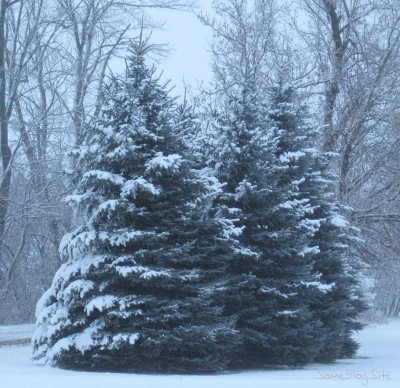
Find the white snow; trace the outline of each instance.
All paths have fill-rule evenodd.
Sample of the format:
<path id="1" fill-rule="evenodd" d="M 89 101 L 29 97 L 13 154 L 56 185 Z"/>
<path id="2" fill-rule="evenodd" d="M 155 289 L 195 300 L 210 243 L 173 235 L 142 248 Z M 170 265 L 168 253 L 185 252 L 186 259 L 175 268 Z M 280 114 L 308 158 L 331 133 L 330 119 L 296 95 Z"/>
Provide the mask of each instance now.
<path id="1" fill-rule="evenodd" d="M 46 359 L 51 365 L 54 361 L 55 356 L 59 354 L 63 350 L 67 350 L 74 346 L 78 350 L 83 354 L 89 350 L 93 347 L 97 345 L 107 345 L 109 341 L 107 337 L 105 337 L 100 340 L 96 337 L 99 327 L 97 326 L 90 326 L 80 333 L 69 336 L 61 339 L 57 342 L 54 345 L 46 354 Z"/>
<path id="2" fill-rule="evenodd" d="M 124 343 L 128 343 L 132 345 L 139 339 L 139 335 L 137 334 L 118 334 L 112 338 L 112 348 L 114 347 L 116 348 L 120 346 L 120 345 Z"/>
<path id="3" fill-rule="evenodd" d="M 122 230 L 117 232 L 111 232 L 101 231 L 99 234 L 99 239 L 102 241 L 108 241 L 111 246 L 125 246 L 135 240 L 139 237 L 146 235 L 150 236 L 154 234 L 153 232 L 130 231 L 126 230 Z"/>
<path id="4" fill-rule="evenodd" d="M 153 184 L 149 182 L 142 177 L 135 179 L 126 181 L 122 189 L 121 197 L 126 198 L 131 195 L 134 199 L 138 197 L 138 193 L 143 192 L 156 196 L 160 194 L 160 190 L 156 188 Z"/>
<path id="5" fill-rule="evenodd" d="M 183 160 L 181 156 L 176 154 L 172 154 L 165 157 L 161 152 L 158 152 L 155 157 L 150 160 L 146 163 L 146 171 L 153 171 L 168 170 L 172 172 L 177 172 L 180 168 Z"/>
<path id="6" fill-rule="evenodd" d="M 304 177 L 298 180 L 295 180 L 291 182 L 291 185 L 297 187 L 303 183 L 305 182 L 305 178 Z"/>
<path id="7" fill-rule="evenodd" d="M 238 203 L 242 197 L 246 195 L 247 192 L 251 192 L 257 190 L 257 186 L 252 184 L 246 180 L 242 180 L 244 181 L 241 181 L 235 191 L 234 198 Z"/>
<path id="8" fill-rule="evenodd" d="M 270 288 L 265 286 L 260 288 L 260 292 L 264 294 L 272 294 L 277 295 L 285 299 L 287 299 L 289 296 L 286 294 L 282 293 L 278 290 L 275 288 Z"/>
<path id="9" fill-rule="evenodd" d="M 299 254 L 299 256 L 303 257 L 310 254 L 317 254 L 321 251 L 320 250 L 318 246 L 313 246 L 315 247 L 305 247 Z"/>
<path id="10" fill-rule="evenodd" d="M 160 277 L 171 277 L 171 275 L 169 271 L 165 270 L 159 271 L 154 270 L 150 270 L 146 272 L 145 272 L 140 275 L 140 278 L 145 279 L 150 279 Z"/>
<path id="11" fill-rule="evenodd" d="M 317 288 L 321 291 L 326 293 L 327 292 L 331 291 L 332 289 L 335 285 L 335 283 L 325 284 L 321 283 L 317 281 L 313 281 L 315 282 L 300 282 L 304 285 L 306 285 L 306 287 L 313 287 Z"/>
<path id="12" fill-rule="evenodd" d="M 307 204 L 309 201 L 309 199 L 296 200 L 296 199 L 294 200 L 289 200 L 283 203 L 278 205 L 278 208 L 288 209 L 290 210 L 303 205 Z"/>
<path id="13" fill-rule="evenodd" d="M 299 223 L 299 227 L 297 228 L 304 228 L 305 230 L 313 235 L 320 229 L 321 223 L 324 220 L 320 219 L 304 219 Z"/>
<path id="14" fill-rule="evenodd" d="M 94 177 L 98 179 L 99 180 L 109 181 L 109 182 L 118 186 L 122 186 L 123 185 L 125 181 L 123 177 L 119 175 L 111 173 L 107 171 L 97 170 L 90 170 L 83 175 L 83 179 Z"/>
<path id="15" fill-rule="evenodd" d="M 357 358 L 340 360 L 332 364 L 314 364 L 301 369 L 286 369 L 223 374 L 211 376 L 177 375 L 157 375 L 79 372 L 62 370 L 45 366 L 40 362 L 30 360 L 31 351 L 29 346 L 0 347 L 0 388 L 107 388 L 111 387 L 126 388 L 157 388 L 162 387 L 185 388 L 245 388 L 249 387 L 260 388 L 325 388 L 354 388 L 370 387 L 375 388 L 400 388 L 400 318 L 383 325 L 371 325 L 354 336 L 362 345 Z M 5 332 L 10 332 L 9 327 L 0 327 L 0 336 Z M 121 338 L 121 340 L 135 341 L 135 334 L 131 337 Z"/>
<path id="16" fill-rule="evenodd" d="M 74 346 L 84 354 L 87 350 L 90 350 L 93 346 L 99 342 L 99 341 L 94 338 L 98 332 L 99 327 L 95 326 L 91 326 L 86 329 L 80 333 L 68 338 L 71 338 L 71 345 L 73 344 Z M 57 352 L 56 350 L 55 354 L 59 354 L 58 350 Z M 51 349 L 49 353 L 51 353 Z"/>
<path id="17" fill-rule="evenodd" d="M 259 254 L 255 252 L 248 248 L 244 247 L 239 247 L 241 248 L 234 248 L 233 250 L 236 255 L 248 256 L 257 257 L 259 256 Z"/>
<path id="18" fill-rule="evenodd" d="M 124 266 L 117 266 L 116 269 L 119 274 L 124 277 L 126 277 L 133 273 L 140 273 L 140 278 L 145 279 L 150 279 L 156 277 L 171 277 L 171 273 L 170 272 L 166 270 L 156 271 L 144 266 L 130 266 L 132 267 Z"/>
<path id="19" fill-rule="evenodd" d="M 288 316 L 295 317 L 297 312 L 300 310 L 289 311 L 291 310 L 283 310 L 285 311 L 278 312 L 277 315 L 280 316 Z"/>
<path id="20" fill-rule="evenodd" d="M 106 211 L 109 209 L 114 212 L 120 202 L 119 200 L 111 199 L 113 200 L 108 200 L 102 203 L 98 206 L 98 212 L 102 211 Z"/>
<path id="21" fill-rule="evenodd" d="M 80 233 L 75 232 L 65 235 L 60 244 L 59 250 L 61 255 L 64 256 L 74 257 L 78 255 L 82 254 L 82 250 L 84 246 L 86 247 L 90 247 L 92 243 L 96 240 L 96 233 L 93 231 L 84 231 Z"/>
<path id="22" fill-rule="evenodd" d="M 5 341 L 9 341 L 28 338 L 31 338 L 35 328 L 35 324 L 21 324 L 23 325 L 18 325 L 0 326 L 0 343 Z M 1 354 L 1 349 L 0 352 Z"/>
<path id="23" fill-rule="evenodd" d="M 347 220 L 343 217 L 339 215 L 336 215 L 330 218 L 331 225 L 332 224 L 338 227 L 343 228 L 345 228 L 350 225 L 349 224 Z"/>
<path id="24" fill-rule="evenodd" d="M 86 201 L 93 198 L 95 196 L 93 192 L 86 192 L 82 194 L 74 194 L 66 196 L 65 200 L 64 198 L 65 203 L 70 204 L 78 205 L 85 201 Z"/>
<path id="25" fill-rule="evenodd" d="M 77 265 L 79 265 L 79 268 L 81 275 L 86 276 L 93 268 L 97 268 L 107 260 L 107 255 L 94 255 L 90 254 L 86 256 L 77 261 Z"/>
<path id="26" fill-rule="evenodd" d="M 142 273 L 149 269 L 147 267 L 139 266 L 116 266 L 115 268 L 118 273 L 119 274 L 124 277 L 126 277 L 133 273 Z"/>
<path id="27" fill-rule="evenodd" d="M 57 299 L 67 303 L 73 298 L 77 296 L 82 298 L 95 287 L 95 283 L 89 280 L 78 279 L 70 283 L 65 289 L 58 293 Z"/>
<path id="28" fill-rule="evenodd" d="M 286 152 L 282 154 L 279 158 L 280 162 L 283 163 L 287 163 L 291 161 L 291 160 L 295 160 L 296 161 L 302 157 L 306 156 L 305 152 L 299 151 L 295 151 L 297 152 Z"/>
<path id="29" fill-rule="evenodd" d="M 86 305 L 85 310 L 85 311 L 89 317 L 93 311 L 97 310 L 101 312 L 106 309 L 113 307 L 117 300 L 116 296 L 110 295 L 103 295 L 97 297 L 93 299 Z"/>

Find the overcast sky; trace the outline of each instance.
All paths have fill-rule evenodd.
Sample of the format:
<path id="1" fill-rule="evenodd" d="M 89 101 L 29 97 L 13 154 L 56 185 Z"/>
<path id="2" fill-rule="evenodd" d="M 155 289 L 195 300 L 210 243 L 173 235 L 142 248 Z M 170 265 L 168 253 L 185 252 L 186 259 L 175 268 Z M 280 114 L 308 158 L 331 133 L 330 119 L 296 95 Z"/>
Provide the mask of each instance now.
<path id="1" fill-rule="evenodd" d="M 161 11 L 153 12 L 154 20 L 165 22 L 163 31 L 153 31 L 152 36 L 153 43 L 169 43 L 172 49 L 165 59 L 162 60 L 158 67 L 159 69 L 164 71 L 164 78 L 171 79 L 173 84 L 177 86 L 173 93 L 182 95 L 184 91 L 184 82 L 193 86 L 202 81 L 208 82 L 211 77 L 210 56 L 208 50 L 208 43 L 210 39 L 210 33 L 208 29 L 204 27 L 193 13 L 188 12 L 166 11 Z M 211 6 L 212 0 L 198 0 L 199 8 L 207 11 L 211 10 Z"/>

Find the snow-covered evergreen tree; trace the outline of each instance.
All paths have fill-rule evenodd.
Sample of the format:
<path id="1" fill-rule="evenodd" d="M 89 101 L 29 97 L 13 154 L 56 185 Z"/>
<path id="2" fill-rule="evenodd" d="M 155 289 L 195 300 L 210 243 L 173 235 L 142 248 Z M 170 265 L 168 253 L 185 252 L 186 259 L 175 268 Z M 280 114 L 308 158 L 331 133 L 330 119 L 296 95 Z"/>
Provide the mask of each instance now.
<path id="1" fill-rule="evenodd" d="M 287 158 L 277 157 L 281 131 L 272 129 L 273 123 L 269 117 L 270 110 L 251 89 L 244 89 L 240 96 L 230 98 L 225 112 L 220 114 L 214 127 L 216 131 L 215 142 L 209 147 L 216 151 L 211 161 L 221 182 L 226 182 L 226 189 L 220 200 L 229 209 L 236 209 L 237 226 L 244 229 L 239 238 L 242 248 L 228 264 L 224 281 L 216 295 L 227 316 L 235 317 L 236 327 L 240 334 L 240 345 L 232 362 L 232 367 L 261 367 L 269 365 L 301 365 L 312 361 L 319 351 L 321 343 L 317 335 L 320 324 L 312 319 L 313 313 L 309 306 L 310 298 L 325 293 L 328 287 L 320 282 L 312 267 L 312 258 L 316 251 L 300 224 L 310 211 L 306 201 L 297 201 L 297 189 L 296 182 L 301 180 L 297 157 L 287 152 Z"/>
<path id="2" fill-rule="evenodd" d="M 361 295 L 355 272 L 354 263 L 350 259 L 350 250 L 351 238 L 355 234 L 346 218 L 348 212 L 346 208 L 335 200 L 335 186 L 334 177 L 329 170 L 329 163 L 333 155 L 319 152 L 316 142 L 320 137 L 314 126 L 308 124 L 304 107 L 295 107 L 293 88 L 280 86 L 274 89 L 271 116 L 278 139 L 276 153 L 276 159 L 280 174 L 281 190 L 288 194 L 288 201 L 280 206 L 291 208 L 301 206 L 303 214 L 297 227 L 307 240 L 311 255 L 312 268 L 326 292 L 313 295 L 309 302 L 313 315 L 312 319 L 320 325 L 315 339 L 321 346 L 314 360 L 327 362 L 340 358 L 353 356 L 358 348 L 357 343 L 351 338 L 351 334 L 362 327 L 356 320 L 365 307 Z"/>
<path id="3" fill-rule="evenodd" d="M 236 327 L 240 334 L 240 347 L 231 365 L 238 368 L 274 365 L 300 365 L 319 360 L 330 360 L 355 353 L 356 345 L 350 337 L 351 332 L 358 327 L 354 320 L 360 306 L 356 283 L 346 267 L 344 218 L 332 195 L 333 182 L 327 171 L 327 156 L 319 153 L 315 147 L 316 132 L 306 119 L 305 112 L 294 104 L 292 88 L 276 87 L 270 105 L 263 104 L 252 89 L 243 90 L 242 96 L 230 98 L 226 111 L 221 113 L 215 126 L 215 142 L 210 146 L 216 152 L 210 161 L 221 181 L 226 183 L 226 190 L 220 201 L 231 209 L 236 207 L 237 226 L 244 229 L 239 239 L 243 248 L 229 261 L 224 281 L 216 294 L 227 316 L 235 317 Z M 348 351 L 331 351 L 335 346 Z M 338 219 L 343 221 L 339 228 Z"/>
<path id="4" fill-rule="evenodd" d="M 212 201 L 221 189 L 217 182 L 194 171 L 185 154 L 185 147 L 178 135 L 185 124 L 176 120 L 177 106 L 152 69 L 146 66 L 144 59 L 148 45 L 146 41 L 140 41 L 133 46 L 125 77 L 115 77 L 104 91 L 105 104 L 101 119 L 89 132 L 85 144 L 76 151 L 75 192 L 67 201 L 85 217 L 83 225 L 64 237 L 60 250 L 66 261 L 55 276 L 52 286 L 39 301 L 37 311 L 37 327 L 33 342 L 35 357 L 43 357 L 51 364 L 65 368 L 84 369 L 173 372 L 201 372 L 223 370 L 229 365 L 230 348 L 237 345 L 230 317 L 221 316 L 222 307 L 214 302 L 213 291 L 216 283 L 223 275 L 225 263 L 232 255 L 230 234 L 236 230 L 226 219 L 208 216 Z"/>

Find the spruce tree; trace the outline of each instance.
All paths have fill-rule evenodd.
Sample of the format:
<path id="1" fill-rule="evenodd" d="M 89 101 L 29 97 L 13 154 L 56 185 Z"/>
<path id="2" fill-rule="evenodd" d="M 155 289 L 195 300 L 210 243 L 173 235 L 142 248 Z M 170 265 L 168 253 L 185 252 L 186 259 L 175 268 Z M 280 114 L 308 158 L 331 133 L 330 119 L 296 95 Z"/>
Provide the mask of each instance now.
<path id="1" fill-rule="evenodd" d="M 231 319 L 221 315 L 222 308 L 212 298 L 214 289 L 232 252 L 230 236 L 235 230 L 231 222 L 215 215 L 209 216 L 212 200 L 221 188 L 216 180 L 204 177 L 193 169 L 185 153 L 185 147 L 178 135 L 185 124 L 176 120 L 177 106 L 155 73 L 155 69 L 147 67 L 144 59 L 148 46 L 146 40 L 134 44 L 125 77 L 114 77 L 104 91 L 105 104 L 101 118 L 89 131 L 84 145 L 76 150 L 75 191 L 67 200 L 84 218 L 83 225 L 64 237 L 60 250 L 66 261 L 56 274 L 52 285 L 39 301 L 37 309 L 37 327 L 33 342 L 35 358 L 44 357 L 49 363 L 63 368 L 157 372 L 206 372 L 224 370 L 229 363 L 230 348 L 237 345 Z"/>
<path id="2" fill-rule="evenodd" d="M 353 356 L 359 346 L 350 335 L 362 327 L 357 321 L 357 316 L 365 309 L 356 275 L 356 261 L 351 259 L 351 238 L 354 232 L 346 218 L 349 211 L 335 199 L 335 178 L 328 168 L 333 154 L 319 152 L 316 142 L 320 135 L 308 121 L 305 107 L 296 107 L 294 90 L 290 87 L 278 86 L 273 92 L 271 117 L 275 131 L 278 135 L 276 154 L 278 165 L 288 172 L 292 170 L 292 174 L 286 174 L 292 188 L 292 201 L 286 203 L 289 207 L 301 202 L 305 211 L 299 225 L 314 252 L 312 256 L 312 268 L 326 292 L 314 294 L 308 303 L 313 314 L 311 319 L 320 325 L 316 338 L 320 347 L 313 361 L 329 362 L 336 359 Z M 289 169 L 283 166 L 289 161 Z"/>
<path id="3" fill-rule="evenodd" d="M 293 88 L 280 86 L 272 90 L 270 105 L 264 104 L 254 91 L 244 89 L 241 95 L 230 97 L 226 110 L 221 113 L 214 127 L 217 133 L 212 147 L 217 151 L 211 161 L 221 182 L 226 182 L 226 191 L 219 199 L 228 209 L 236 208 L 236 225 L 243 230 L 239 238 L 242 248 L 227 263 L 226 276 L 215 296 L 227 316 L 234 317 L 240 340 L 236 355 L 232 360 L 231 367 L 242 368 L 257 368 L 275 365 L 303 365 L 317 360 L 331 361 L 340 357 L 353 355 L 357 346 L 351 338 L 352 332 L 358 328 L 355 318 L 362 308 L 355 279 L 352 275 L 345 256 L 348 248 L 343 210 L 335 201 L 332 191 L 334 184 L 328 172 L 329 155 L 321 154 L 316 148 L 317 131 L 308 121 L 305 109 L 295 104 Z"/>
<path id="4" fill-rule="evenodd" d="M 236 208 L 237 226 L 243 229 L 239 238 L 242 248 L 228 263 L 225 278 L 216 297 L 224 310 L 224 314 L 235 318 L 236 328 L 240 334 L 240 346 L 230 366 L 237 368 L 257 368 L 275 365 L 303 365 L 312 361 L 318 353 L 322 341 L 318 336 L 320 323 L 313 320 L 313 313 L 309 306 L 310 299 L 325 293 L 327 288 L 313 270 L 312 261 L 317 249 L 309 239 L 302 226 L 310 211 L 308 202 L 298 199 L 298 183 L 303 178 L 300 166 L 304 158 L 298 158 L 295 150 L 284 150 L 284 156 L 278 155 L 279 147 L 283 146 L 280 129 L 274 127 L 274 122 L 269 118 L 270 110 L 251 89 L 244 89 L 241 95 L 231 97 L 226 110 L 219 115 L 215 128 L 217 132 L 216 156 L 212 159 L 221 182 L 226 182 L 226 190 L 219 200 L 229 209 Z"/>

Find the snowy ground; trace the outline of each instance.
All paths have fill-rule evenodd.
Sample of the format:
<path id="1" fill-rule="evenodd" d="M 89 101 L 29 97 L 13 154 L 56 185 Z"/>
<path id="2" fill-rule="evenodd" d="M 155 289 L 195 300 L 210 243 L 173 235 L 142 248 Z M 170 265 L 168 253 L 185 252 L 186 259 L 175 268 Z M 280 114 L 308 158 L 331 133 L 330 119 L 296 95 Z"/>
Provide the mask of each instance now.
<path id="1" fill-rule="evenodd" d="M 0 326 L 0 346 L 3 344 L 12 342 L 17 341 L 22 341 L 30 339 L 34 330 L 34 324 L 21 324 L 23 325 Z"/>
<path id="2" fill-rule="evenodd" d="M 31 362 L 30 357 L 30 347 L 26 345 L 22 346 L 0 346 L 0 388 L 165 388 L 281 388 L 352 387 L 374 387 L 385 388 L 400 387 L 400 319 L 391 321 L 387 324 L 369 326 L 357 335 L 357 339 L 362 345 L 357 358 L 339 361 L 334 364 L 326 365 L 315 364 L 299 370 L 286 370 L 251 372 L 228 374 L 213 376 L 167 376 L 124 374 L 73 372 L 47 367 L 39 362 Z M 24 338 L 32 329 L 32 325 L 23 325 L 15 327 L 5 326 L 0 328 L 0 339 L 13 339 Z"/>

